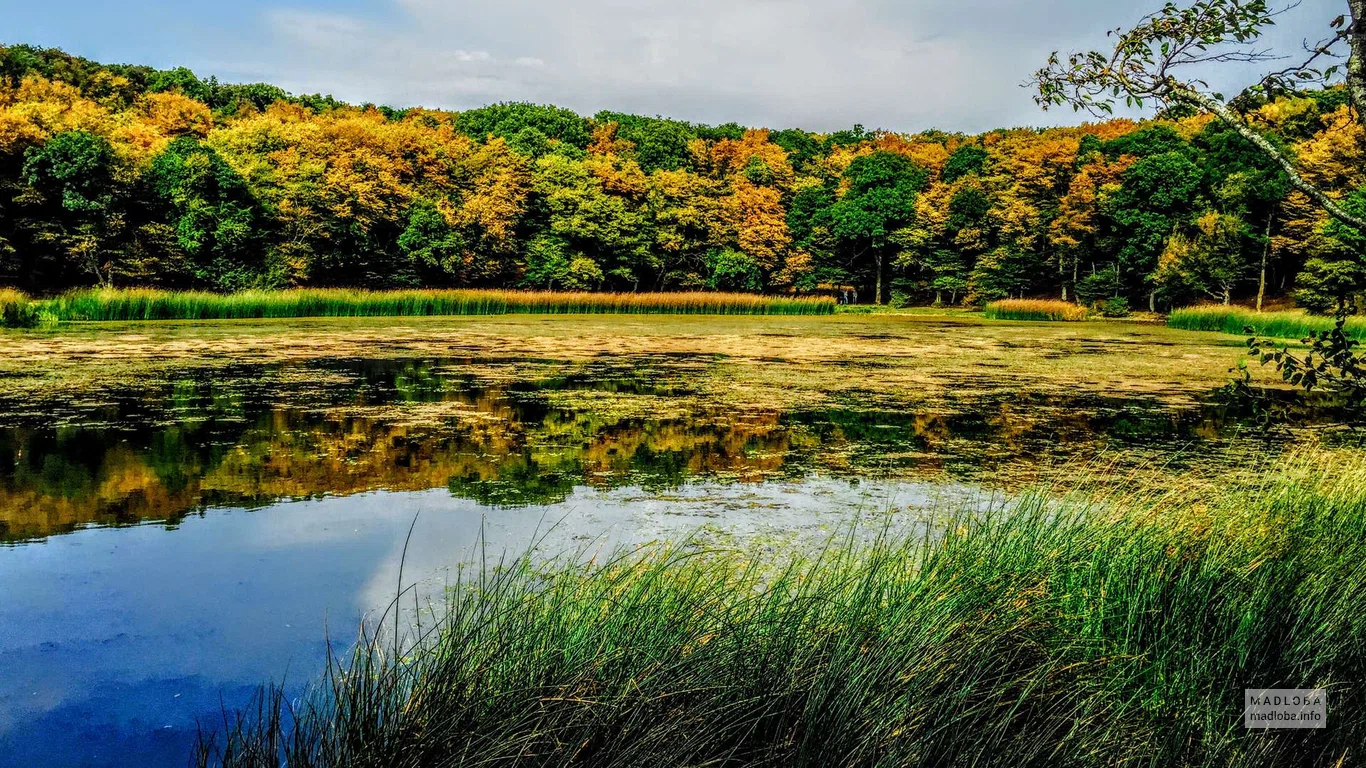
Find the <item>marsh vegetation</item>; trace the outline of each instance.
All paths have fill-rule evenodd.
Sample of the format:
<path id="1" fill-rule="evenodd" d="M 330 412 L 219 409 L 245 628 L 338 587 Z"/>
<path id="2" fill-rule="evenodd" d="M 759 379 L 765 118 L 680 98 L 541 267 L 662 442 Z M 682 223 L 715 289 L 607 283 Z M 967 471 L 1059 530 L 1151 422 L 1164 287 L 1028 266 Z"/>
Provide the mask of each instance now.
<path id="1" fill-rule="evenodd" d="M 245 291 L 229 294 L 187 291 L 176 292 L 145 289 L 95 289 L 69 292 L 50 299 L 34 300 L 16 291 L 0 292 L 0 322 L 13 328 L 72 321 L 208 320 L 325 317 L 391 317 L 526 314 L 602 314 L 809 315 L 833 313 L 836 303 L 831 299 L 700 292 L 663 294 L 477 290 L 396 290 L 302 289 L 279 291 Z"/>
<path id="2" fill-rule="evenodd" d="M 1304 339 L 1315 333 L 1333 330 L 1335 323 L 1333 317 L 1312 315 L 1298 311 L 1256 312 L 1244 308 L 1217 306 L 1202 306 L 1173 311 L 1168 318 L 1168 326 L 1180 329 L 1246 335 L 1249 329 L 1252 335 L 1296 341 Z M 1348 319 L 1345 328 L 1348 334 L 1357 339 L 1366 338 L 1366 320 L 1354 317 Z"/>
<path id="3" fill-rule="evenodd" d="M 1088 315 L 1086 308 L 1077 304 L 1064 301 L 1045 300 L 1009 299 L 990 303 L 984 309 L 982 314 L 989 319 L 1032 321 L 1066 321 L 1075 322 L 1085 320 Z"/>
<path id="4" fill-rule="evenodd" d="M 1341 765 L 1366 738 L 1366 723 L 1350 714 L 1365 704 L 1366 624 L 1359 609 L 1366 599 L 1366 466 L 1352 462 L 1325 476 L 1315 456 L 1269 468 L 1262 481 L 1214 495 L 1193 487 L 1056 501 L 1037 493 L 985 511 L 947 509 L 920 534 L 882 528 L 870 539 L 853 530 L 817 549 L 771 558 L 688 546 L 650 546 L 593 562 L 516 559 L 469 573 L 453 587 L 439 617 L 404 653 L 394 653 L 391 636 L 370 633 L 309 697 L 289 702 L 276 691 L 201 745 L 200 764 L 239 767 L 303 766 L 570 765 L 1240 765 Z M 1259 733 L 1241 728 L 1243 687 L 1325 688 L 1340 719 L 1326 732 Z"/>

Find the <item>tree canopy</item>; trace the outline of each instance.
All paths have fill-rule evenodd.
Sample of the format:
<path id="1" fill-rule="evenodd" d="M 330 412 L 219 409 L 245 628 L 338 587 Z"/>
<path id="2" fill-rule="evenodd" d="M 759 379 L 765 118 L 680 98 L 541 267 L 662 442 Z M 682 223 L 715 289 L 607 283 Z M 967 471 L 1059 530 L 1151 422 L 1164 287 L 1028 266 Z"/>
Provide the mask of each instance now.
<path id="1" fill-rule="evenodd" d="M 1165 307 L 1198 300 L 1252 297 L 1262 285 L 1318 310 L 1366 287 L 1349 258 L 1360 251 L 1361 235 L 1300 187 L 1308 183 L 1351 215 L 1362 216 L 1366 173 L 1362 128 L 1344 86 L 1277 93 L 1240 103 L 1242 121 L 1256 129 L 1257 141 L 1208 110 L 1168 110 L 1154 120 L 1105 119 L 1076 127 L 1001 129 L 974 136 L 936 131 L 904 134 L 856 127 L 831 133 L 708 125 L 614 112 L 585 116 L 555 106 L 503 103 L 460 112 L 345 104 L 324 95 L 294 96 L 270 85 L 227 85 L 186 70 L 100 64 L 49 49 L 0 47 L 0 283 L 42 294 L 93 284 L 231 289 L 320 285 L 409 286 L 513 286 L 599 290 L 857 291 L 860 301 L 978 303 L 1003 296 L 1055 294 L 1086 301 L 1118 297 Z M 1258 141 L 1267 142 L 1291 162 L 1300 183 Z"/>

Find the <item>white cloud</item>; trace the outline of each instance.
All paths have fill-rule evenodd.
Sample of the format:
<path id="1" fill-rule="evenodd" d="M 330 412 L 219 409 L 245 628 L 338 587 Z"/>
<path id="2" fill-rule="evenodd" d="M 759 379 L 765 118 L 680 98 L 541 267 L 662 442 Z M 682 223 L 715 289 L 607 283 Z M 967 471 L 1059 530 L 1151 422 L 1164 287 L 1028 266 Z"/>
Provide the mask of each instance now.
<path id="1" fill-rule="evenodd" d="M 1028 3 L 1005 0 L 852 0 L 839 4 L 816 0 L 536 0 L 378 0 L 378 7 L 348 13 L 276 8 L 264 16 L 272 44 L 254 52 L 253 68 L 274 70 L 276 81 L 292 90 L 330 92 L 349 100 L 462 109 L 507 99 L 556 103 L 590 114 L 604 108 L 696 120 L 828 130 L 857 123 L 902 131 L 935 127 L 963 130 L 1074 120 L 1071 114 L 1043 115 L 1020 84 L 1054 50 L 1103 45 L 1105 29 L 1131 21 L 1141 10 L 1084 0 L 1052 0 Z M 1282 38 L 1295 42 L 1325 26 L 1340 0 L 1307 0 Z"/>

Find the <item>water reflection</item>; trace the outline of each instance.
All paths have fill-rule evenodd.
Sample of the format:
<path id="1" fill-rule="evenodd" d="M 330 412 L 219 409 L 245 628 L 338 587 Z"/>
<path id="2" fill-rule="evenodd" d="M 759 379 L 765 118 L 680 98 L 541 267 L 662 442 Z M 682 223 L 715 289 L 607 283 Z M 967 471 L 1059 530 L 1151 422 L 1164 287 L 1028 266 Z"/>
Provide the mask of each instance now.
<path id="1" fill-rule="evenodd" d="M 892 483 L 817 480 L 803 483 L 687 484 L 663 498 L 641 488 L 577 489 L 561 504 L 496 511 L 441 490 L 401 493 L 385 492 L 291 502 L 256 511 L 211 510 L 176 532 L 156 525 L 125 529 L 89 529 L 0 552 L 0 768 L 95 766 L 105 767 L 185 765 L 200 721 L 213 726 L 223 707 L 245 707 L 261 681 L 284 679 L 292 692 L 321 673 L 329 634 L 342 651 L 364 614 L 382 611 L 396 593 L 401 561 L 406 585 L 418 581 L 422 601 L 437 598 L 461 563 L 476 563 L 485 547 L 492 558 L 525 552 L 536 541 L 543 555 L 597 551 L 656 539 L 740 535 L 778 547 L 819 540 L 833 527 L 898 508 L 926 506 L 942 490 Z M 708 533 L 708 523 L 724 515 L 726 532 Z M 406 533 L 419 512 L 411 543 Z"/>
<path id="2" fill-rule="evenodd" d="M 867 408 L 854 404 L 818 410 L 731 412 L 693 396 L 684 372 L 659 362 L 622 359 L 575 372 L 476 378 L 470 360 L 346 360 L 288 366 L 239 366 L 192 372 L 175 380 L 100 392 L 85 402 L 0 403 L 0 541 L 32 540 L 90 525 L 121 526 L 155 520 L 175 524 L 186 515 L 209 507 L 256 505 L 381 489 L 403 491 L 447 488 L 453 495 L 500 507 L 556 503 L 578 487 L 668 489 L 702 476 L 753 482 L 809 472 L 926 476 L 934 471 L 969 480 L 1007 465 L 1088 455 L 1116 446 L 1157 451 L 1201 440 L 1216 450 L 1223 419 L 1218 410 L 1174 410 L 1140 402 L 1023 393 L 990 396 L 934 410 Z"/>
<path id="3" fill-rule="evenodd" d="M 309 680 L 324 663 L 324 637 L 348 639 L 361 615 L 383 607 L 392 595 L 413 513 L 423 513 L 404 570 L 438 595 L 454 565 L 485 536 L 491 552 L 520 551 L 555 522 L 549 550 L 685 536 L 693 532 L 765 542 L 775 553 L 795 536 L 818 538 L 854 518 L 929 504 L 932 494 L 973 492 L 960 486 L 917 485 L 915 479 L 993 479 L 1115 449 L 1135 462 L 1184 454 L 1190 462 L 1223 462 L 1228 441 L 1223 412 L 1218 407 L 1175 410 L 1152 402 L 1027 392 L 965 395 L 945 404 L 900 406 L 878 397 L 792 409 L 727 407 L 701 384 L 713 357 L 609 356 L 584 364 L 528 360 L 340 360 L 282 365 L 202 367 L 175 377 L 29 402 L 0 399 L 0 544 L 0 646 L 0 765 L 117 766 L 183 764 L 197 721 L 216 717 L 221 704 L 242 707 L 262 680 Z"/>

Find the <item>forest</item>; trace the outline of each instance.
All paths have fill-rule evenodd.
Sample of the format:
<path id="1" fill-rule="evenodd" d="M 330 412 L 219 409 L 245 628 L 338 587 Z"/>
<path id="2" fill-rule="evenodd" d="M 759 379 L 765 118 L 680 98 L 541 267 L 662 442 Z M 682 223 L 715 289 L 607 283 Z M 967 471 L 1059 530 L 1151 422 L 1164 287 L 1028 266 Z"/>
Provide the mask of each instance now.
<path id="1" fill-rule="evenodd" d="M 0 46 L 0 284 L 41 296 L 92 285 L 228 291 L 297 287 L 438 288 L 488 287 L 610 291 L 709 290 L 771 293 L 856 293 L 862 303 L 978 305 L 1001 298 L 1050 296 L 1127 312 L 1127 307 L 1161 310 L 1202 302 L 1287 300 L 1316 313 L 1366 289 L 1360 234 L 1334 223 L 1262 153 L 1209 114 L 1167 112 L 1152 120 L 1115 119 L 1073 127 L 999 129 L 975 136 L 934 130 L 906 134 L 855 127 L 830 133 L 707 125 L 606 111 L 587 117 L 553 106 L 506 102 L 461 112 L 346 104 L 327 96 L 297 96 L 267 84 L 229 85 L 180 69 L 100 64 L 50 48 Z M 1233 105 L 1274 142 L 1291 153 L 1302 175 L 1359 215 L 1366 214 L 1366 142 L 1340 87 Z"/>

